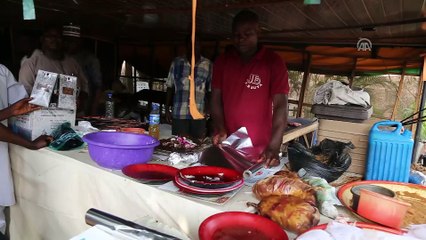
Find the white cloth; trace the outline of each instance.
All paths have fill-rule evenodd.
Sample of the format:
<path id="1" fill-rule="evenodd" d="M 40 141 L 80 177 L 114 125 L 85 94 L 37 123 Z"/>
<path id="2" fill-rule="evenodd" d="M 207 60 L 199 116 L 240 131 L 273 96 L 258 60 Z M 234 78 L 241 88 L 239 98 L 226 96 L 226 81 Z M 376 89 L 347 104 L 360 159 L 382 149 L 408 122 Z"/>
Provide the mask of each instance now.
<path id="1" fill-rule="evenodd" d="M 327 232 L 323 230 L 318 229 L 316 230 L 312 230 L 305 233 L 298 237 L 297 240 L 334 240 L 334 238 Z"/>
<path id="2" fill-rule="evenodd" d="M 3 234 L 5 232 L 6 224 L 4 213 L 4 206 L 10 206 L 16 203 L 15 201 L 13 185 L 8 148 L 8 143 L 4 142 L 0 142 L 0 230 Z M 5 108 L 19 100 L 27 96 L 26 92 L 24 87 L 16 81 L 13 75 L 5 66 L 0 64 L 0 110 Z M 6 119 L 0 123 L 7 126 L 7 119 Z"/>
<path id="3" fill-rule="evenodd" d="M 351 89 L 346 85 L 336 80 L 332 80 L 324 84 L 317 89 L 314 95 L 314 104 L 336 105 L 340 105 L 353 104 L 362 106 L 366 107 L 370 105 L 370 97 L 368 93 L 363 90 L 355 91 Z"/>
<path id="4" fill-rule="evenodd" d="M 303 234 L 296 239 L 299 240 L 336 240 L 397 240 L 420 240 L 423 238 L 418 238 L 411 236 L 406 235 L 406 236 L 394 234 L 376 230 L 370 229 L 362 229 L 350 224 L 336 222 L 334 221 L 329 223 L 328 223 L 325 230 L 315 230 L 309 231 Z"/>
<path id="5" fill-rule="evenodd" d="M 15 204 L 15 200 L 14 195 L 12 178 L 10 164 L 8 149 L 8 144 L 5 142 L 0 142 L 0 206 L 9 206 Z M 3 109 L 9 106 L 9 104 L 13 103 L 27 96 L 24 87 L 16 81 L 12 73 L 4 66 L 0 64 L 0 109 Z M 7 125 L 7 120 L 3 120 L 2 124 Z"/>
<path id="6" fill-rule="evenodd" d="M 158 186 L 142 184 L 123 175 L 122 171 L 103 169 L 91 160 L 87 150 L 82 149 L 67 151 L 56 151 L 46 148 L 34 151 L 10 143 L 10 155 L 14 179 L 17 204 L 10 208 L 10 238 L 14 240 L 47 240 L 68 239 L 89 228 L 84 220 L 86 211 L 92 207 L 119 217 L 138 223 L 141 216 L 148 215 L 161 222 L 186 234 L 190 239 L 198 240 L 198 229 L 202 221 L 214 214 L 226 211 L 238 211 L 255 212 L 254 207 L 247 207 L 246 202 L 258 202 L 250 187 L 245 186 L 223 205 L 213 204 L 191 197 L 187 197 L 160 189 Z M 331 220 L 321 216 L 320 223 L 325 223 Z M 290 240 L 295 239 L 295 234 L 288 232 Z"/>
<path id="7" fill-rule="evenodd" d="M 422 240 L 426 240 L 426 224 L 420 224 L 418 225 L 412 225 L 410 226 L 406 235 L 407 236 L 415 237 Z"/>

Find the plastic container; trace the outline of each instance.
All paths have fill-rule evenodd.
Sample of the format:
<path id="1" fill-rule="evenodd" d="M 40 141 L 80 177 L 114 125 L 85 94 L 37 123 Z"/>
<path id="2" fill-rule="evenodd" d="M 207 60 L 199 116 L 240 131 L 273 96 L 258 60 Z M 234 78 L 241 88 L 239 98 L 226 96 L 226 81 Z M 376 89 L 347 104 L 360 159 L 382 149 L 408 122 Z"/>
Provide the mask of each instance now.
<path id="1" fill-rule="evenodd" d="M 411 132 L 408 130 L 403 130 L 401 122 L 391 121 L 381 121 L 374 124 L 370 131 L 369 138 L 369 143 L 367 157 L 366 171 L 365 180 L 379 180 L 403 182 L 408 182 L 412 155 L 414 143 Z"/>
<path id="2" fill-rule="evenodd" d="M 110 90 L 110 92 L 107 92 L 105 106 L 105 117 L 109 118 L 113 118 L 114 116 L 114 105 L 113 94 Z"/>
<path id="3" fill-rule="evenodd" d="M 357 211 L 359 203 L 361 189 L 366 189 L 373 192 L 387 196 L 393 198 L 395 197 L 395 193 L 391 190 L 387 188 L 375 185 L 359 185 L 351 188 L 351 192 L 353 196 L 352 199 L 352 209 L 356 211 Z"/>
<path id="4" fill-rule="evenodd" d="M 401 227 L 402 223 L 407 211 L 411 206 L 411 204 L 388 197 L 381 194 L 370 191 L 366 189 L 360 189 L 360 197 L 357 214 L 368 219 L 386 226 L 399 229 Z"/>
<path id="5" fill-rule="evenodd" d="M 151 160 L 153 153 L 155 147 L 159 145 L 159 141 L 149 135 L 132 133 L 120 132 L 97 132 L 93 133 L 87 134 L 82 138 L 88 145 L 89 155 L 97 164 L 103 167 L 113 169 L 121 169 L 124 167 L 132 164 L 145 163 Z"/>
<path id="6" fill-rule="evenodd" d="M 152 106 L 152 110 L 150 114 L 149 115 L 149 135 L 157 139 L 159 139 L 160 134 L 160 130 L 159 126 L 160 122 L 160 118 L 159 105 L 155 103 L 153 103 Z"/>

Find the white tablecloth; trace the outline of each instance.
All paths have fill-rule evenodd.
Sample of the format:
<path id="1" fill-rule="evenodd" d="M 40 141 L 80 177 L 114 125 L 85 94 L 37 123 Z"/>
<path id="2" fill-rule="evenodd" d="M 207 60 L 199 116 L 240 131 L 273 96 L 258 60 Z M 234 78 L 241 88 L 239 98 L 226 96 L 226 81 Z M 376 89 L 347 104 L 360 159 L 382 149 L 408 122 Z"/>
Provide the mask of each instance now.
<path id="1" fill-rule="evenodd" d="M 159 189 L 155 186 L 142 184 L 125 176 L 119 171 L 114 171 L 102 168 L 90 159 L 87 151 L 81 150 L 58 152 L 46 148 L 34 151 L 15 145 L 10 145 L 10 153 L 17 205 L 11 207 L 11 219 L 10 230 L 11 240 L 57 240 L 68 239 L 80 233 L 89 228 L 84 219 L 86 211 L 91 208 L 95 208 L 128 220 L 134 221 L 145 216 L 150 216 L 185 233 L 192 239 L 198 239 L 198 227 L 204 219 L 214 214 L 225 211 L 253 211 L 255 209 L 246 207 L 247 202 L 259 202 L 255 198 L 249 187 L 245 186 L 228 202 L 224 205 L 216 205 L 194 199 L 187 198 Z M 322 222 L 328 220 L 322 218 Z M 288 235 L 294 238 L 293 234 Z"/>
<path id="2" fill-rule="evenodd" d="M 84 221 L 85 212 L 92 207 L 131 221 L 148 215 L 172 227 L 179 229 L 193 239 L 198 239 L 198 228 L 202 221 L 209 216 L 224 211 L 254 211 L 246 206 L 246 201 L 257 202 L 249 187 L 244 187 L 237 195 L 224 205 L 215 205 L 193 199 L 186 198 L 161 190 L 154 186 L 145 185 L 126 177 L 119 171 L 113 171 L 99 167 L 92 161 L 87 153 L 79 150 L 60 152 L 56 152 L 46 148 L 36 151 L 29 150 L 12 144 L 10 150 L 17 205 L 11 207 L 11 219 L 10 230 L 11 240 L 53 240 L 68 239 L 89 228 Z"/>

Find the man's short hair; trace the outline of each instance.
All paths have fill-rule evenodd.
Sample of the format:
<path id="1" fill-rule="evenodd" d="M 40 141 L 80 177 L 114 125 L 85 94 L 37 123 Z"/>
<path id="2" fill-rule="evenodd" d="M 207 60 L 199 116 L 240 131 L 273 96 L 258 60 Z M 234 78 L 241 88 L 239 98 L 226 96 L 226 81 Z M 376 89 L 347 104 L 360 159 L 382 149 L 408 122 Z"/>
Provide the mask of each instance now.
<path id="1" fill-rule="evenodd" d="M 232 26 L 232 31 L 234 31 L 237 25 L 239 25 L 245 23 L 257 23 L 259 22 L 259 18 L 257 14 L 255 12 L 248 10 L 243 10 L 238 13 L 237 13 L 233 19 Z"/>

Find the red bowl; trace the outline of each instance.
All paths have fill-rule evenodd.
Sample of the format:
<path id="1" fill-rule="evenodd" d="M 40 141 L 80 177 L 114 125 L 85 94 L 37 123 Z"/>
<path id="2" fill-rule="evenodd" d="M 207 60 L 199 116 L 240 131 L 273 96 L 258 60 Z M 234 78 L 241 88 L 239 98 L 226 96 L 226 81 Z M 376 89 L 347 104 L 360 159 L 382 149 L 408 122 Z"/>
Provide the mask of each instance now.
<path id="1" fill-rule="evenodd" d="M 244 212 L 223 212 L 210 216 L 202 222 L 199 228 L 199 236 L 200 240 L 218 240 L 227 239 L 250 240 L 288 240 L 288 237 L 284 230 L 276 223 L 269 219 L 255 214 Z"/>
<path id="2" fill-rule="evenodd" d="M 190 185 L 202 188 L 222 188 L 231 186 L 242 180 L 243 178 L 242 174 L 232 169 L 220 167 L 210 166 L 196 166 L 182 169 L 179 171 L 179 175 L 182 180 Z"/>

